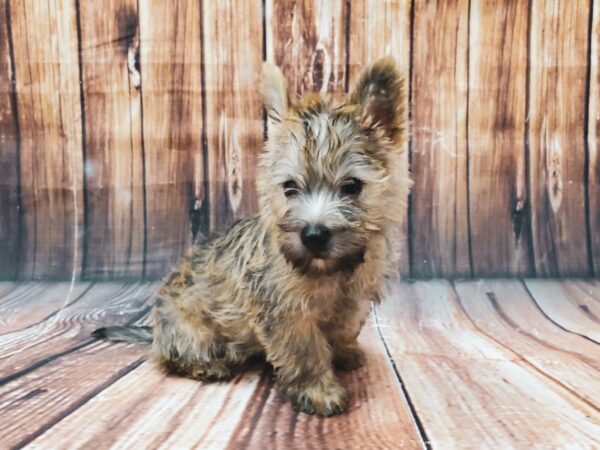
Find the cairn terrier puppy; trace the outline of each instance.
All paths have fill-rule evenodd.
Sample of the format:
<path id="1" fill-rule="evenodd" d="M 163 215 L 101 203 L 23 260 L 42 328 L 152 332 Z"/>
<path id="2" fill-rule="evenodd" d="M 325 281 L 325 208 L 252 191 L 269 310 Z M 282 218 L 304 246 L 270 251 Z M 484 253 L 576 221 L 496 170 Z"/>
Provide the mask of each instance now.
<path id="1" fill-rule="evenodd" d="M 278 386 L 291 400 L 295 408 L 306 413 L 327 416 L 344 412 L 348 396 L 334 374 L 334 368 L 350 370 L 361 366 L 365 358 L 356 341 L 373 299 L 378 300 L 386 278 L 398 273 L 397 237 L 394 228 L 403 215 L 410 182 L 404 150 L 407 124 L 406 84 L 391 59 L 382 59 L 365 70 L 350 95 L 341 102 L 312 93 L 299 99 L 288 91 L 286 79 L 276 66 L 265 64 L 261 80 L 261 92 L 269 120 L 269 137 L 259 161 L 260 214 L 240 221 L 220 236 L 193 245 L 187 256 L 173 270 L 157 293 L 154 309 L 154 327 L 110 327 L 96 330 L 95 336 L 115 341 L 151 343 L 151 355 L 166 370 L 197 379 L 221 379 L 230 377 L 232 370 L 254 355 L 264 354 L 275 370 Z"/>

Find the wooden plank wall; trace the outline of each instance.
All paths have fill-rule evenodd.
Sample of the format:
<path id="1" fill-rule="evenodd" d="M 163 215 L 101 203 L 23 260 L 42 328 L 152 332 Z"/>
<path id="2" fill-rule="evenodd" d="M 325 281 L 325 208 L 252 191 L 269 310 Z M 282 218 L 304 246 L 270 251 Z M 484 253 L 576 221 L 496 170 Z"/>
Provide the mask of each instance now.
<path id="1" fill-rule="evenodd" d="M 255 168 L 266 127 L 256 87 L 262 60 L 279 63 L 297 92 L 316 91 L 344 95 L 364 65 L 384 55 L 393 55 L 409 80 L 411 131 L 408 153 L 415 184 L 398 238 L 405 244 L 401 272 L 412 277 L 544 276 L 595 275 L 600 271 L 600 57 L 600 7 L 591 0 L 418 1 L 402 0 L 234 0 L 223 1 L 111 0 L 102 4 L 77 0 L 45 4 L 32 0 L 0 0 L 0 279 L 71 278 L 157 278 L 183 253 L 195 232 L 208 233 L 257 211 Z"/>

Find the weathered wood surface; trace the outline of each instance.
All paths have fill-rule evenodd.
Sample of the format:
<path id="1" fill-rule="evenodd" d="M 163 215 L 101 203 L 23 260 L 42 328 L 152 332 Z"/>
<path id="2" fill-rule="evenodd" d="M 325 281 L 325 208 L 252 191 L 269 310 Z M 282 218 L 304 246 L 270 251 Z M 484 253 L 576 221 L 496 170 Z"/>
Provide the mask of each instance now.
<path id="1" fill-rule="evenodd" d="M 158 277 L 185 252 L 191 241 L 190 210 L 204 201 L 202 145 L 201 141 L 202 111 L 201 82 L 202 78 L 201 57 L 201 11 L 200 2 L 179 1 L 139 2 L 140 57 L 139 64 L 140 68 L 143 109 L 143 136 L 146 203 L 146 235 L 145 276 Z"/>
<path id="2" fill-rule="evenodd" d="M 154 290 L 154 285 L 143 284 L 119 285 L 108 283 L 97 283 L 92 290 L 83 291 L 83 294 L 59 305 L 38 322 L 24 321 L 22 327 L 12 332 L 0 335 L 0 377 L 10 377 L 13 372 L 26 370 L 51 356 L 58 355 L 76 346 L 88 344 L 93 341 L 89 334 L 96 328 L 105 323 L 114 324 L 123 324 L 132 318 L 140 317 L 148 313 L 145 303 Z M 48 297 L 52 302 L 52 293 Z"/>
<path id="3" fill-rule="evenodd" d="M 503 3 L 501 8 L 495 3 L 482 0 L 472 0 L 470 4 L 468 99 L 468 176 L 470 240 L 472 255 L 472 271 L 475 276 L 519 274 L 526 274 L 531 271 L 529 226 L 525 143 L 527 50 L 528 0 L 517 0 Z"/>
<path id="4" fill-rule="evenodd" d="M 0 335 L 4 335 L 40 322 L 60 308 L 68 305 L 79 300 L 81 296 L 91 288 L 91 283 L 77 283 L 73 285 L 68 282 L 59 282 L 57 283 L 33 283 L 21 284 L 4 294 L 0 289 Z"/>
<path id="5" fill-rule="evenodd" d="M 581 337 L 567 332 L 552 324 L 535 305 L 524 286 L 518 281 L 501 280 L 481 282 L 458 282 L 456 288 L 461 305 L 468 317 L 480 331 L 513 354 L 517 358 L 521 358 L 550 379 L 563 386 L 572 394 L 585 400 L 594 405 L 600 405 L 600 383 L 589 383 L 600 375 L 600 349 L 594 344 Z"/>
<path id="6" fill-rule="evenodd" d="M 538 306 L 548 318 L 567 331 L 578 334 L 600 344 L 600 327 L 599 329 L 600 318 L 590 313 L 589 308 L 583 303 L 581 303 L 583 297 L 587 295 L 586 291 L 569 289 L 565 282 L 549 281 L 545 281 L 531 279 L 524 282 Z M 596 291 L 593 300 L 600 301 L 600 296 Z"/>
<path id="7" fill-rule="evenodd" d="M 14 94 L 14 71 L 10 41 L 10 32 L 7 20 L 8 0 L 0 0 L 0 7 L 0 256 L 0 279 L 14 279 L 18 273 L 19 264 L 21 227 L 19 188 L 19 144 L 18 125 L 16 115 L 16 106 Z"/>
<path id="8" fill-rule="evenodd" d="M 22 278 L 59 277 L 78 275 L 81 269 L 84 204 L 83 197 L 83 156 L 77 26 L 75 1 L 53 2 L 40 2 L 36 0 L 10 1 L 8 11 L 10 24 L 16 95 L 16 116 L 19 124 L 20 192 L 23 219 L 19 271 Z M 9 239 L 19 239 L 16 235 Z"/>
<path id="9" fill-rule="evenodd" d="M 81 348 L 55 358 L 51 358 L 40 367 L 0 386 L 0 414 L 3 419 L 3 426 L 0 430 L 0 442 L 3 448 L 19 447 L 25 444 L 71 413 L 88 400 L 101 392 L 139 364 L 143 360 L 144 350 L 138 347 L 94 342 Z M 70 439 L 61 443 L 69 445 Z"/>
<path id="10" fill-rule="evenodd" d="M 561 287 L 566 291 L 570 301 L 581 310 L 590 318 L 594 321 L 600 322 L 600 284 L 595 280 L 590 279 L 585 281 L 563 280 L 561 282 Z"/>
<path id="11" fill-rule="evenodd" d="M 371 322 L 361 336 L 361 342 L 369 354 L 368 369 L 342 376 L 342 381 L 353 395 L 349 415 L 326 419 L 301 415 L 293 412 L 288 403 L 274 389 L 271 371 L 266 371 L 261 374 L 255 368 L 237 377 L 231 383 L 213 383 L 205 384 L 161 374 L 152 364 L 146 363 L 126 376 L 34 442 L 33 446 L 54 447 L 68 439 L 72 447 L 123 448 L 133 445 L 145 447 L 154 446 L 161 448 L 185 447 L 191 448 L 332 448 L 342 442 L 352 447 L 371 443 L 378 448 L 422 448 L 422 443 L 376 329 Z"/>
<path id="12" fill-rule="evenodd" d="M 376 310 L 383 338 L 387 345 L 433 448 L 523 448 L 538 445 L 556 449 L 578 443 L 593 447 L 600 444 L 600 415 L 597 405 L 591 404 L 535 370 L 515 354 L 512 349 L 499 344 L 476 328 L 459 304 L 458 296 L 448 282 L 432 281 L 398 286 L 387 301 Z M 587 381 L 593 385 L 588 391 L 599 388 L 597 379 Z M 561 356 L 558 352 L 553 356 L 560 360 Z"/>
<path id="13" fill-rule="evenodd" d="M 61 448 L 67 444 L 71 448 L 424 448 L 495 448 L 568 447 L 574 443 L 588 449 L 600 445 L 600 385 L 597 374 L 600 369 L 598 343 L 555 325 L 547 311 L 538 307 L 520 281 L 456 282 L 456 292 L 448 282 L 436 281 L 397 285 L 365 326 L 359 340 L 368 357 L 364 369 L 340 375 L 351 396 L 350 410 L 346 415 L 325 419 L 295 413 L 274 387 L 271 371 L 258 362 L 228 383 L 203 383 L 164 375 L 150 362 L 143 363 L 145 349 L 90 340 L 89 332 L 98 325 L 136 320 L 155 285 L 98 283 L 76 286 L 85 292 L 64 309 L 51 298 L 67 284 L 0 284 L 0 306 L 9 305 L 28 292 L 43 305 L 58 307 L 36 326 L 24 321 L 21 329 L 0 337 L 1 372 L 0 385 L 0 447 Z M 540 281 L 536 284 L 564 294 L 551 298 L 560 315 L 579 306 L 600 304 L 600 283 L 587 281 L 558 282 Z M 572 315 L 570 324 L 588 324 L 584 315 Z M 10 310 L 0 309 L 1 322 L 10 322 Z M 24 355 L 21 361 L 13 360 L 19 348 Z M 21 336 L 19 343 L 5 336 Z M 530 293 L 536 288 L 528 282 Z"/>
<path id="14" fill-rule="evenodd" d="M 563 276 L 582 275 L 592 268 L 588 264 L 585 185 L 585 122 L 588 93 L 586 83 L 587 65 L 582 63 L 588 56 L 589 2 L 581 0 L 563 0 L 549 2 L 534 0 L 531 7 L 534 12 L 531 16 L 529 68 L 529 128 L 530 182 L 533 240 L 536 274 L 544 276 Z"/>
<path id="15" fill-rule="evenodd" d="M 262 17 L 258 2 L 254 0 L 227 0 L 216 2 L 203 2 L 203 33 L 202 38 L 205 110 L 205 128 L 207 151 L 210 200 L 210 225 L 212 229 L 221 229 L 235 220 L 256 213 L 258 206 L 255 173 L 257 158 L 263 142 L 263 111 L 257 88 L 262 62 L 262 44 L 263 40 Z"/>
<path id="16" fill-rule="evenodd" d="M 86 248 L 83 264 L 83 277 L 90 278 L 121 277 L 140 277 L 143 271 L 144 239 L 144 155 L 142 144 L 141 82 L 139 71 L 139 37 L 137 6 L 136 0 L 109 1 L 101 8 L 93 2 L 79 2 L 79 12 L 83 101 L 85 109 L 85 171 L 86 193 Z"/>
<path id="17" fill-rule="evenodd" d="M 587 113 L 588 121 L 588 133 L 586 137 L 588 146 L 588 163 L 587 184 L 589 207 L 587 214 L 588 226 L 590 233 L 592 262 L 595 276 L 600 276 L 600 9 L 599 5 L 594 5 L 589 53 L 590 57 L 589 66 L 590 73 L 589 86 L 589 96 Z"/>
<path id="18" fill-rule="evenodd" d="M 233 428 L 248 406 L 253 401 L 260 378 L 258 373 L 254 372 L 241 375 L 227 383 L 203 383 L 178 377 L 168 377 L 162 373 L 150 362 L 146 362 L 126 375 L 54 427 L 31 443 L 32 448 L 52 448 L 69 441 L 71 448 L 85 448 L 91 446 L 98 449 L 121 448 L 222 448 L 227 444 Z"/>
<path id="19" fill-rule="evenodd" d="M 346 85 L 346 42 L 347 34 L 346 23 L 349 3 L 342 0 L 299 0 L 265 0 L 266 28 L 266 60 L 280 66 L 288 79 L 290 91 L 300 94 L 306 92 L 314 92 L 340 94 L 344 92 Z"/>
<path id="20" fill-rule="evenodd" d="M 97 282 L 90 291 L 89 284 L 76 285 L 75 292 L 83 291 L 82 295 L 69 303 L 57 305 L 53 299 L 55 290 L 64 290 L 64 284 L 32 286 L 26 283 L 16 291 L 29 289 L 31 295 L 36 296 L 40 307 L 53 309 L 45 319 L 33 325 L 27 321 L 21 321 L 21 327 L 18 331 L 0 336 L 0 414 L 3 424 L 0 430 L 0 448 L 18 447 L 25 444 L 68 415 L 141 363 L 145 350 L 133 346 L 113 345 L 97 342 L 90 337 L 90 332 L 98 326 L 137 320 L 147 316 L 146 304 L 156 285 L 150 284 L 117 285 Z M 3 321 L 11 318 L 11 311 L 1 311 Z M 45 292 L 36 292 L 35 287 L 45 287 Z"/>
<path id="21" fill-rule="evenodd" d="M 462 0 L 457 2 L 436 1 L 432 2 L 415 2 L 412 73 L 412 147 L 411 169 L 415 184 L 413 190 L 411 207 L 412 253 L 412 276 L 468 276 L 472 273 L 469 257 L 468 211 L 467 146 L 468 34 L 469 30 L 468 16 L 469 2 Z M 430 35 L 433 28 L 437 32 Z"/>
<path id="22" fill-rule="evenodd" d="M 357 81 L 362 69 L 382 56 L 392 56 L 405 75 L 407 84 L 410 83 L 410 32 L 411 2 L 405 0 L 380 2 L 376 0 L 361 0 L 347 3 L 349 19 L 348 39 L 349 45 L 347 49 L 348 55 L 348 89 L 352 89 L 353 84 Z M 400 243 L 401 260 L 399 270 L 402 275 L 411 275 L 409 237 L 408 198 L 403 198 L 396 207 L 402 209 L 405 215 L 402 221 L 397 225 L 396 238 Z M 403 157 L 407 165 L 410 157 L 410 146 L 407 147 Z"/>
<path id="23" fill-rule="evenodd" d="M 590 0 L 413 2 L 406 0 L 253 0 L 214 2 L 112 0 L 108 3 L 68 1 L 58 3 L 1 0 L 0 9 L 0 279 L 67 278 L 80 275 L 85 279 L 158 277 L 186 251 L 193 233 L 221 229 L 235 219 L 257 213 L 256 164 L 266 126 L 256 87 L 263 59 L 281 64 L 293 91 L 346 92 L 364 64 L 385 55 L 393 55 L 410 80 L 412 131 L 409 146 L 415 184 L 406 217 L 396 238 L 404 247 L 401 272 L 415 276 L 596 275 L 600 266 L 600 133 L 599 8 Z"/>
<path id="24" fill-rule="evenodd" d="M 367 445 L 373 448 L 423 448 L 423 444 L 400 385 L 374 323 L 370 319 L 361 332 L 359 340 L 368 357 L 365 367 L 357 371 L 341 374 L 341 380 L 351 396 L 348 414 L 327 419 L 294 413 L 288 403 L 274 388 L 272 383 L 267 384 L 255 398 L 252 406 L 248 408 L 237 425 L 228 447 L 232 449 L 243 448 L 267 448 L 272 449 L 299 448 L 361 448 Z"/>
<path id="25" fill-rule="evenodd" d="M 13 291 L 19 287 L 20 283 L 14 282 L 0 281 L 0 306 L 4 305 L 4 301 L 8 295 L 9 294 Z"/>

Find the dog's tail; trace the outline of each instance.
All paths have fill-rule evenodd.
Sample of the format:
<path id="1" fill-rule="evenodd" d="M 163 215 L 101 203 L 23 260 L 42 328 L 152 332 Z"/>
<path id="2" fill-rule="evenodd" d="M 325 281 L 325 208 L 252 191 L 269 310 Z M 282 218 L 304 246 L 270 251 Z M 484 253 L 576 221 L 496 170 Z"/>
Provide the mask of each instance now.
<path id="1" fill-rule="evenodd" d="M 118 342 L 133 343 L 143 345 L 147 345 L 151 344 L 153 340 L 152 333 L 152 327 L 146 326 L 111 326 L 109 327 L 105 327 L 99 328 L 92 332 L 92 336 L 98 339 L 101 339 L 113 342 Z"/>

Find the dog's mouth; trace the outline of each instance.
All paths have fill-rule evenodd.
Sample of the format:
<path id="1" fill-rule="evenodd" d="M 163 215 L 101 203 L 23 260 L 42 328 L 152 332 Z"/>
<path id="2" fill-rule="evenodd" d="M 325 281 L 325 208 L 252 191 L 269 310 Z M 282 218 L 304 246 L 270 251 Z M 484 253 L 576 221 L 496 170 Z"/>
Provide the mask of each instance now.
<path id="1" fill-rule="evenodd" d="M 282 254 L 289 263 L 300 273 L 314 275 L 326 275 L 338 272 L 352 272 L 364 262 L 368 241 L 368 235 L 348 230 L 336 230 L 328 243 L 321 248 L 309 248 L 302 240 L 298 230 L 281 233 L 278 238 L 279 247 Z"/>
<path id="2" fill-rule="evenodd" d="M 303 274 L 310 275 L 329 275 L 340 272 L 350 273 L 363 263 L 366 249 L 362 248 L 351 253 L 338 256 L 334 256 L 329 252 L 325 252 L 316 254 L 307 252 L 297 252 L 283 244 L 281 251 L 286 260 L 298 271 Z"/>
<path id="3" fill-rule="evenodd" d="M 326 260 L 331 257 L 330 253 L 327 251 L 321 251 L 319 252 L 311 252 L 312 259 L 317 261 L 322 260 Z"/>

